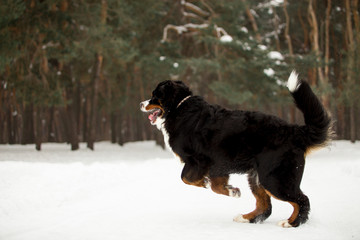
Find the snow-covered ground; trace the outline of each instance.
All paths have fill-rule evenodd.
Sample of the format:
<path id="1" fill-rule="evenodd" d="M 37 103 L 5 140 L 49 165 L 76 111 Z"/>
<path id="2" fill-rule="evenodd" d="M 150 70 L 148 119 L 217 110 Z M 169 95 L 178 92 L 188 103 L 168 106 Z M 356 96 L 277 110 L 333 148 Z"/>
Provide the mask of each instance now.
<path id="1" fill-rule="evenodd" d="M 332 146 L 314 153 L 308 157 L 302 185 L 303 191 L 309 196 L 312 208 L 309 221 L 299 228 L 285 229 L 277 226 L 277 222 L 290 216 L 292 208 L 289 204 L 273 199 L 273 213 L 268 220 L 261 224 L 248 224 L 232 222 L 232 218 L 239 213 L 245 213 L 254 209 L 255 201 L 248 188 L 245 176 L 232 176 L 230 183 L 241 188 L 242 194 L 240 200 L 215 194 L 210 190 L 184 185 L 180 178 L 182 165 L 171 153 L 156 146 L 154 142 L 144 142 L 130 143 L 122 147 L 108 143 L 97 143 L 95 152 L 86 149 L 83 144 L 80 151 L 71 152 L 66 144 L 43 144 L 41 153 L 36 151 L 34 146 L 0 146 L 0 240 L 66 240 L 70 239 L 85 240 L 172 239 L 190 240 L 233 239 L 289 239 L 293 240 L 328 239 L 360 239 L 360 227 L 358 218 L 360 214 L 360 143 L 352 144 L 342 141 L 336 141 Z"/>

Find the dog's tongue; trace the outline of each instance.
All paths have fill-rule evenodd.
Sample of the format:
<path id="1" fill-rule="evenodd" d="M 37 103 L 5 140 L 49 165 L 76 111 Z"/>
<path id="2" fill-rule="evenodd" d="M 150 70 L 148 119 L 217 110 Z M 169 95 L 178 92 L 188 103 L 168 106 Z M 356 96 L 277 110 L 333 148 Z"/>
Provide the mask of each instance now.
<path id="1" fill-rule="evenodd" d="M 151 122 L 155 122 L 158 115 L 160 111 L 158 110 L 154 112 L 149 115 L 148 118 Z"/>
<path id="2" fill-rule="evenodd" d="M 153 121 L 154 117 L 155 117 L 154 114 L 150 114 L 148 117 L 149 120 L 152 121 Z"/>

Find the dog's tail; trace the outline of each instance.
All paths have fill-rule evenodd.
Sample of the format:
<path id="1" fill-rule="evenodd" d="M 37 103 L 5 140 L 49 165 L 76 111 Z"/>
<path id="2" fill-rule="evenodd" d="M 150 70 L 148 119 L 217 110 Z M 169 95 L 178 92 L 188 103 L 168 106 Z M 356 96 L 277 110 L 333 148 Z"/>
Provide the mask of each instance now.
<path id="1" fill-rule="evenodd" d="M 288 78 L 288 87 L 294 99 L 297 106 L 303 113 L 305 122 L 305 126 L 301 127 L 305 134 L 304 138 L 306 147 L 306 152 L 314 148 L 325 146 L 331 139 L 332 134 L 331 129 L 332 122 L 331 119 L 326 111 L 320 101 L 314 93 L 307 82 L 298 79 L 298 75 L 294 70 Z"/>

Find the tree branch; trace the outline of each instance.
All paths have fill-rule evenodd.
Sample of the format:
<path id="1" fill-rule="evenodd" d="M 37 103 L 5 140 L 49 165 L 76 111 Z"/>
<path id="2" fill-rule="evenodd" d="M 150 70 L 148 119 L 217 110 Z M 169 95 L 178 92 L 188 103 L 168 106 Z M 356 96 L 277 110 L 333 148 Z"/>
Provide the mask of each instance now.
<path id="1" fill-rule="evenodd" d="M 163 36 L 161 42 L 165 42 L 168 41 L 168 34 L 169 30 L 174 30 L 179 35 L 184 33 L 195 34 L 200 31 L 199 30 L 209 28 L 209 21 L 205 20 L 204 17 L 209 17 L 215 13 L 212 8 L 202 0 L 200 1 L 209 11 L 209 12 L 201 9 L 201 8 L 195 5 L 184 0 L 181 0 L 181 5 L 183 5 L 186 10 L 193 11 L 191 12 L 182 11 L 182 14 L 187 18 L 191 18 L 196 19 L 204 23 L 199 24 L 193 23 L 189 23 L 182 25 L 177 26 L 170 24 L 166 25 L 163 31 Z M 216 33 L 216 38 L 220 38 L 223 36 L 230 36 L 223 28 L 214 25 L 214 29 Z"/>
<path id="2" fill-rule="evenodd" d="M 210 16 L 210 13 L 191 3 L 187 2 L 184 0 L 182 0 L 181 2 L 182 6 L 183 4 L 185 8 L 186 9 L 195 13 L 196 14 L 201 16 L 202 17 L 206 17 Z"/>

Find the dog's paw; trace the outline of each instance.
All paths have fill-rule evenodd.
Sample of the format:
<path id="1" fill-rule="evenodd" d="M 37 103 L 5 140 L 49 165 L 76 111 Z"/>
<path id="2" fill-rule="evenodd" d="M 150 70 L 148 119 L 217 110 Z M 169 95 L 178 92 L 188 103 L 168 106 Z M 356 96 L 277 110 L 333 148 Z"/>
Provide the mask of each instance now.
<path id="1" fill-rule="evenodd" d="M 241 197 L 241 193 L 239 188 L 231 188 L 233 189 L 229 189 L 229 196 L 232 197 L 239 198 Z"/>
<path id="2" fill-rule="evenodd" d="M 211 182 L 209 177 L 205 177 L 204 180 L 203 184 L 205 184 L 202 186 L 205 186 L 203 187 L 207 189 L 211 187 Z"/>
<path id="3" fill-rule="evenodd" d="M 229 196 L 231 197 L 240 198 L 241 194 L 240 190 L 239 188 L 235 188 L 230 185 L 225 186 L 226 188 L 226 190 L 227 188 L 229 192 Z"/>
<path id="4" fill-rule="evenodd" d="M 287 221 L 289 220 L 283 220 L 279 222 L 278 221 L 278 226 L 280 226 L 284 228 L 290 228 L 293 226 Z"/>
<path id="5" fill-rule="evenodd" d="M 238 214 L 240 215 L 235 216 L 233 219 L 234 222 L 243 223 L 249 223 L 250 221 L 249 220 L 244 218 L 242 214 Z"/>

